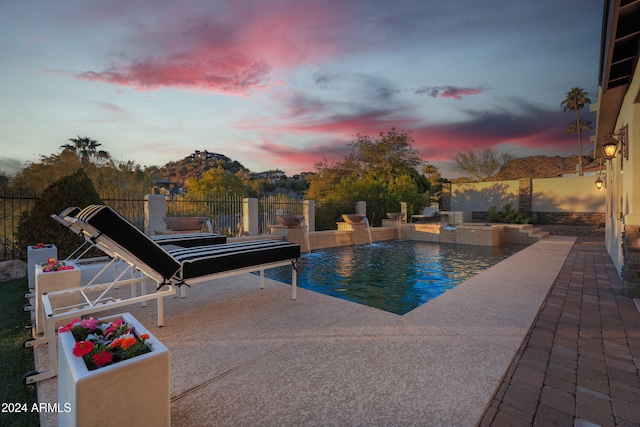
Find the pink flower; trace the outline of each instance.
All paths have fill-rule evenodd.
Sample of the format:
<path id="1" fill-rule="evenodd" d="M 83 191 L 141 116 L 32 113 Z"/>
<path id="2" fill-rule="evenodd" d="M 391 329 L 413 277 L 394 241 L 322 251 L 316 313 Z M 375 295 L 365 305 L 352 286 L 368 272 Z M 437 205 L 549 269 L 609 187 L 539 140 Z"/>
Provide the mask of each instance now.
<path id="1" fill-rule="evenodd" d="M 75 356 L 80 357 L 81 357 L 92 352 L 94 345 L 92 342 L 88 341 L 79 341 L 81 342 L 76 342 L 72 352 Z"/>
<path id="2" fill-rule="evenodd" d="M 71 330 L 75 324 L 79 322 L 81 320 L 78 318 L 76 318 L 72 320 L 71 321 L 69 324 L 62 326 L 59 328 L 59 332 L 66 332 Z"/>
<path id="3" fill-rule="evenodd" d="M 83 319 L 81 322 L 81 326 L 86 329 L 90 330 L 95 330 L 98 326 L 98 319 L 91 317 L 88 319 Z"/>
<path id="4" fill-rule="evenodd" d="M 113 357 L 113 355 L 105 350 L 103 348 L 103 350 L 93 355 L 92 359 L 96 366 L 100 367 L 112 361 Z"/>

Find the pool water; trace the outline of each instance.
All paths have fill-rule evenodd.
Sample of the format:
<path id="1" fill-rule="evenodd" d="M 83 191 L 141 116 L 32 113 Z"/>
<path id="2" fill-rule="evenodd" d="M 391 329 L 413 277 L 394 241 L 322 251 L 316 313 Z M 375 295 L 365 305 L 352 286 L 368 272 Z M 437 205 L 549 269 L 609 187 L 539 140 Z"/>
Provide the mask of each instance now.
<path id="1" fill-rule="evenodd" d="M 490 247 L 413 241 L 385 241 L 369 245 L 347 246 L 318 250 L 302 255 L 298 262 L 298 286 L 314 291 L 402 315 L 418 307 L 485 269 L 497 263 L 522 249 L 528 245 L 509 244 Z M 289 266 L 265 271 L 265 277 L 291 284 L 291 271 Z"/>

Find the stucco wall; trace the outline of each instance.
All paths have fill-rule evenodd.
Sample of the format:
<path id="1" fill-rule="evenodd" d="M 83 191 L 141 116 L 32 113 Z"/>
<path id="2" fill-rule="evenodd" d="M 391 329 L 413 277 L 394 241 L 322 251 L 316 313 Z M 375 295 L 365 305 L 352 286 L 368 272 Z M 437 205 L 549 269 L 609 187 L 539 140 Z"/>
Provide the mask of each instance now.
<path id="1" fill-rule="evenodd" d="M 452 184 L 451 189 L 450 211 L 488 211 L 489 207 L 496 206 L 499 208 L 510 202 L 513 203 L 515 208 L 518 209 L 519 189 L 519 180 L 511 180 L 509 181 L 503 181 L 476 183 L 458 184 Z"/>
<path id="2" fill-rule="evenodd" d="M 595 176 L 590 176 L 536 179 L 531 180 L 531 212 L 580 212 L 589 213 L 596 212 L 601 213 L 605 212 L 606 194 L 604 190 L 597 190 L 595 186 Z M 487 211 L 492 205 L 500 208 L 511 201 L 517 210 L 519 206 L 520 181 L 516 180 L 490 182 L 461 184 L 451 184 L 451 211 Z"/>
<path id="3" fill-rule="evenodd" d="M 603 189 L 598 190 L 595 185 L 595 176 L 574 177 L 536 179 L 532 180 L 532 212 L 605 212 L 606 193 Z"/>

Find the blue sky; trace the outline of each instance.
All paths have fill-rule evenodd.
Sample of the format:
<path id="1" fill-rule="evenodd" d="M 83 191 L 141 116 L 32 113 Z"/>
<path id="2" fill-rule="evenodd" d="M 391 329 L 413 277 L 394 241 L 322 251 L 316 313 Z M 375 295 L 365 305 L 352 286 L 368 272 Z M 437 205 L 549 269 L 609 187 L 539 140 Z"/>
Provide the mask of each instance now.
<path id="1" fill-rule="evenodd" d="M 358 133 L 375 136 L 392 128 L 411 132 L 422 159 L 438 166 L 447 177 L 452 154 L 491 148 L 518 156 L 578 154 L 577 136 L 563 133 L 575 116 L 561 111 L 560 104 L 570 87 L 581 86 L 596 103 L 602 14 L 601 0 L 451 0 L 446 2 L 423 0 L 281 0 L 249 1 L 213 0 L 191 1 L 67 0 L 63 1 L 0 1 L 0 145 L 0 170 L 10 174 L 25 164 L 58 152 L 69 138 L 88 136 L 99 141 L 114 159 L 160 166 L 202 149 L 224 154 L 254 171 L 279 168 L 291 175 L 303 171 L 313 171 L 315 162 L 341 160 Z M 587 119 L 596 122 L 586 108 L 583 112 Z M 593 147 L 586 141 L 584 155 Z"/>

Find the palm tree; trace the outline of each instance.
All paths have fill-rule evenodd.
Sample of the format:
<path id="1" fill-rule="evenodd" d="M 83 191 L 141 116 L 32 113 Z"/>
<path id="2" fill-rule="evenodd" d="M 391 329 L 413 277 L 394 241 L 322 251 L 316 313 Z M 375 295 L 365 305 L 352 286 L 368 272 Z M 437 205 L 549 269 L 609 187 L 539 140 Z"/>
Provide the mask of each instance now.
<path id="1" fill-rule="evenodd" d="M 79 160 L 84 164 L 92 159 L 92 158 L 98 161 L 110 159 L 110 154 L 106 151 L 102 150 L 98 150 L 98 147 L 102 145 L 92 138 L 78 136 L 78 138 L 72 138 L 68 140 L 74 144 L 66 144 L 59 147 L 66 151 L 75 152 Z"/>
<path id="2" fill-rule="evenodd" d="M 583 126 L 591 124 L 588 122 L 584 122 L 580 116 L 580 110 L 587 104 L 592 101 L 586 96 L 589 94 L 579 87 L 574 87 L 566 94 L 566 98 L 561 103 L 564 112 L 570 110 L 576 112 L 576 121 L 571 123 L 566 132 L 569 133 L 577 133 L 579 141 L 579 156 L 578 160 L 579 168 L 579 176 L 583 176 L 582 140 L 582 131 L 590 128 L 591 127 L 586 128 Z"/>

